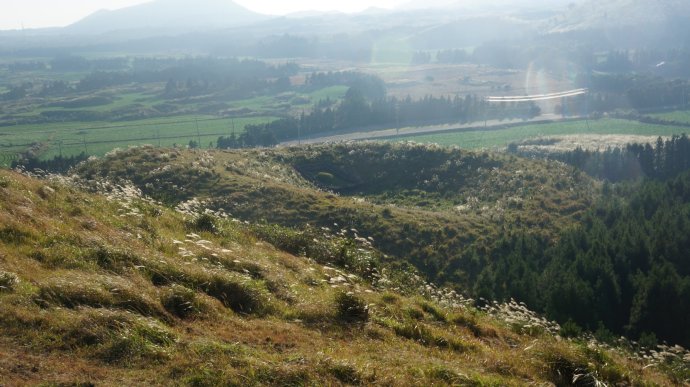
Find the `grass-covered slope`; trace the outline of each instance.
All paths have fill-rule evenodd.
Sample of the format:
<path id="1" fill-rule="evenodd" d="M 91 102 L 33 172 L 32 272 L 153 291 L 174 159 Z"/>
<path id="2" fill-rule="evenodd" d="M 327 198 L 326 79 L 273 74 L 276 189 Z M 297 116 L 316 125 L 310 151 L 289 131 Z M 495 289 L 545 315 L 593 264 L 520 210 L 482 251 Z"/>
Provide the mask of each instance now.
<path id="1" fill-rule="evenodd" d="M 195 198 L 202 200 L 211 208 L 222 209 L 238 218 L 295 226 L 310 224 L 326 227 L 356 228 L 361 236 L 373 238 L 375 246 L 387 254 L 411 263 L 435 281 L 470 287 L 501 236 L 522 231 L 549 240 L 562 229 L 569 226 L 588 208 L 598 191 L 594 182 L 573 169 L 560 163 L 529 160 L 506 155 L 481 153 L 410 144 L 371 144 L 335 145 L 270 150 L 214 151 L 188 151 L 142 148 L 121 151 L 82 166 L 75 172 L 88 180 L 106 179 L 114 181 L 131 181 L 145 193 L 173 205 Z"/>
<path id="2" fill-rule="evenodd" d="M 42 384 L 153 385 L 520 385 L 552 383 L 558 385 L 592 385 L 599 380 L 614 385 L 665 385 L 680 383 L 662 362 L 647 359 L 631 360 L 627 352 L 558 339 L 548 332 L 551 326 L 514 303 L 482 312 L 464 305 L 462 297 L 426 286 L 412 274 L 394 273 L 378 262 L 379 253 L 362 238 L 351 239 L 351 232 L 332 233 L 312 228 L 301 232 L 268 225 L 254 226 L 215 216 L 176 212 L 139 197 L 137 189 L 100 184 L 95 188 L 108 194 L 88 194 L 66 181 L 38 180 L 0 169 L 0 382 L 4 385 Z"/>

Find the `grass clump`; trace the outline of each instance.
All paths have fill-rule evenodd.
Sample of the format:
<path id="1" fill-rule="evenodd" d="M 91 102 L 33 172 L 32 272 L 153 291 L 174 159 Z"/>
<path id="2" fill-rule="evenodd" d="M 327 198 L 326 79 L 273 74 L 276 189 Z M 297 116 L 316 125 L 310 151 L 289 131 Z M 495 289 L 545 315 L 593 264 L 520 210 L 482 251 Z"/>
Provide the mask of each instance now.
<path id="1" fill-rule="evenodd" d="M 365 301 L 353 293 L 338 292 L 335 297 L 336 311 L 336 316 L 340 321 L 352 323 L 355 322 L 366 322 L 369 317 L 369 308 Z"/>
<path id="2" fill-rule="evenodd" d="M 572 385 L 577 386 L 596 386 L 593 371 L 589 369 L 588 363 L 583 355 L 575 349 L 558 344 L 553 344 L 545 347 L 541 353 L 542 358 L 547 367 L 545 370 L 545 375 L 548 380 L 558 386 Z"/>
<path id="3" fill-rule="evenodd" d="M 446 384 L 455 385 L 470 386 L 481 385 L 473 381 L 467 376 L 459 373 L 445 366 L 438 365 L 429 368 L 424 371 L 425 376 L 430 379 L 439 381 Z"/>
<path id="4" fill-rule="evenodd" d="M 14 290 L 16 286 L 19 282 L 19 279 L 17 275 L 13 273 L 4 271 L 0 271 L 0 292 L 10 292 Z"/>
<path id="5" fill-rule="evenodd" d="M 21 244 L 31 237 L 31 234 L 17 227 L 18 226 L 8 225 L 0 229 L 0 241 L 9 244 Z"/>
<path id="6" fill-rule="evenodd" d="M 195 291 L 180 285 L 175 284 L 165 291 L 161 298 L 161 302 L 164 308 L 170 313 L 176 316 L 184 319 L 201 316 L 209 309 L 198 297 Z"/>
<path id="7" fill-rule="evenodd" d="M 442 310 L 428 302 L 421 302 L 419 305 L 423 311 L 429 314 L 437 321 L 442 322 L 446 322 L 447 320 L 447 316 Z"/>
<path id="8" fill-rule="evenodd" d="M 175 336 L 154 320 L 149 320 L 144 323 L 140 323 L 120 329 L 118 332 L 114 333 L 110 339 L 102 348 L 99 352 L 100 357 L 105 361 L 111 363 L 131 363 L 138 360 L 157 361 L 161 361 L 167 357 L 165 348 L 171 346 L 175 340 Z"/>
<path id="9" fill-rule="evenodd" d="M 323 362 L 322 366 L 325 370 L 327 374 L 331 375 L 339 381 L 348 385 L 360 385 L 364 383 L 365 379 L 354 365 L 344 361 L 336 361 L 331 359 L 327 359 Z"/>
<path id="10" fill-rule="evenodd" d="M 258 281 L 243 279 L 232 278 L 228 276 L 218 274 L 209 279 L 207 283 L 201 285 L 201 287 L 208 295 L 221 301 L 224 305 L 237 313 L 246 314 L 264 315 L 270 312 L 271 308 L 268 295 L 265 286 Z"/>
<path id="11" fill-rule="evenodd" d="M 112 308 L 126 310 L 146 316 L 158 317 L 167 320 L 168 315 L 159 302 L 150 296 L 135 284 L 116 277 L 76 275 L 66 275 L 68 276 L 54 278 L 41 284 L 36 300 L 40 304 L 45 306 L 52 305 L 58 305 L 73 309 L 83 306 L 98 308 Z"/>
<path id="12" fill-rule="evenodd" d="M 436 334 L 432 329 L 418 321 L 405 321 L 401 322 L 391 319 L 381 319 L 382 324 L 393 330 L 396 335 L 415 341 L 425 346 L 444 348 L 459 352 L 463 352 L 471 349 L 471 346 L 455 338 L 447 338 L 441 335 Z"/>
<path id="13" fill-rule="evenodd" d="M 87 252 L 87 259 L 95 262 L 101 268 L 118 273 L 123 272 L 125 268 L 130 267 L 133 265 L 140 264 L 141 259 L 128 251 L 111 248 L 104 246 L 100 246 Z"/>
<path id="14" fill-rule="evenodd" d="M 475 337 L 495 337 L 498 335 L 494 329 L 482 327 L 478 322 L 476 317 L 472 315 L 468 315 L 463 313 L 464 314 L 457 314 L 451 317 L 450 320 L 455 325 L 467 328 Z"/>

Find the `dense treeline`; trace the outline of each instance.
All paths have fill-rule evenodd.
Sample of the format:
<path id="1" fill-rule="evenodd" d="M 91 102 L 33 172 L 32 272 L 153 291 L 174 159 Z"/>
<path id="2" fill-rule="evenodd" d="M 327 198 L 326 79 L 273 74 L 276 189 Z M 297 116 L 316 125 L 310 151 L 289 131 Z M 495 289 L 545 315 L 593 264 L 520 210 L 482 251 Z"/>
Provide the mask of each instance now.
<path id="1" fill-rule="evenodd" d="M 677 79 L 673 80 L 668 80 L 658 77 L 618 74 L 598 74 L 590 76 L 580 75 L 578 79 L 579 86 L 589 88 L 591 92 L 588 102 L 590 111 L 606 112 L 621 108 L 625 109 L 650 110 L 673 106 L 684 107 L 690 102 L 690 83 L 686 80 Z"/>
<path id="2" fill-rule="evenodd" d="M 384 81 L 377 76 L 353 71 L 340 71 L 336 72 L 315 72 L 306 76 L 304 88 L 307 91 L 316 90 L 332 86 L 343 85 L 354 88 L 360 91 L 364 97 L 370 100 L 382 99 L 386 97 L 386 86 Z"/>
<path id="3" fill-rule="evenodd" d="M 527 119 L 540 115 L 540 108 L 532 103 L 518 103 L 491 105 L 474 95 L 449 97 L 439 97 L 427 96 L 419 100 L 413 100 L 409 97 L 402 99 L 393 98 L 370 100 L 356 87 L 351 87 L 342 102 L 333 108 L 329 103 L 318 103 L 310 114 L 303 113 L 299 118 L 285 118 L 265 124 L 246 126 L 246 132 L 235 138 L 221 137 L 218 141 L 218 148 L 262 146 L 273 146 L 279 142 L 332 131 L 381 125 L 391 127 L 410 125 L 436 123 L 466 123 L 489 119 Z"/>
<path id="4" fill-rule="evenodd" d="M 28 154 L 12 162 L 11 168 L 17 168 L 19 167 L 29 171 L 33 171 L 40 170 L 52 173 L 65 173 L 73 166 L 83 161 L 87 160 L 89 156 L 82 151 L 79 155 L 67 156 L 58 155 L 50 159 L 42 160 L 32 155 Z"/>
<path id="5" fill-rule="evenodd" d="M 690 141 L 685 134 L 664 141 L 659 137 L 656 146 L 633 144 L 623 149 L 607 149 L 604 153 L 579 150 L 555 156 L 593 175 L 612 181 L 644 177 L 642 181 L 613 185 L 605 183 L 602 197 L 598 205 L 587 214 L 578 227 L 563 234 L 554 246 L 544 239 L 518 232 L 505 236 L 494 245 L 483 269 L 476 271 L 476 293 L 487 298 L 502 298 L 515 297 L 563 322 L 570 320 L 593 331 L 624 333 L 635 337 L 655 335 L 661 339 L 690 346 L 690 304 L 686 303 L 690 295 L 690 171 Z M 480 253 L 475 251 L 467 254 L 469 262 Z"/>
<path id="6" fill-rule="evenodd" d="M 655 146 L 648 144 L 629 144 L 623 148 L 608 148 L 603 151 L 584 150 L 578 146 L 574 151 L 544 154 L 548 158 L 558 160 L 574 166 L 595 177 L 613 182 L 636 179 L 643 177 L 657 179 L 670 178 L 690 169 L 690 140 L 686 134 L 673 136 L 664 141 L 660 136 L 657 140 Z M 526 156 L 545 156 L 531 152 L 518 151 L 517 144 L 512 144 L 508 147 L 509 151 Z"/>
<path id="7" fill-rule="evenodd" d="M 605 196 L 597 207 L 589 212 L 580 226 L 562 235 L 555 246 L 549 246 L 546 241 L 522 233 L 506 236 L 499 241 L 488 260 L 489 264 L 479 274 L 475 289 L 479 295 L 489 298 L 515 297 L 545 312 L 551 317 L 563 322 L 570 320 L 593 331 L 624 333 L 634 337 L 654 333 L 659 339 L 690 346 L 690 305 L 687 301 L 690 294 L 690 174 L 686 173 L 665 182 L 647 180 L 640 186 L 619 187 L 621 191 L 627 191 L 627 201 L 612 194 Z"/>
<path id="8" fill-rule="evenodd" d="M 117 72 L 95 72 L 79 81 L 75 88 L 80 91 L 98 90 L 105 87 L 123 84 L 134 83 L 166 82 L 165 97 L 177 97 L 227 89 L 231 88 L 238 97 L 250 93 L 285 84 L 286 78 L 297 73 L 299 67 L 295 64 L 272 65 L 256 60 L 220 59 L 208 57 L 209 58 L 191 58 L 177 61 L 176 65 L 158 70 L 148 70 Z M 287 87 L 291 86 L 288 79 Z"/>
<path id="9" fill-rule="evenodd" d="M 273 65 L 257 60 L 230 58 L 202 57 L 154 59 L 135 59 L 131 66 L 117 66 L 123 59 L 89 61 L 83 58 L 70 56 L 55 59 L 51 64 L 54 71 L 93 71 L 74 84 L 61 80 L 45 81 L 39 84 L 26 83 L 14 86 L 0 97 L 1 99 L 16 100 L 24 97 L 31 92 L 41 97 L 56 96 L 63 96 L 76 92 L 88 92 L 114 86 L 136 83 L 167 83 L 162 97 L 173 98 L 197 95 L 205 93 L 222 91 L 227 98 L 241 98 L 248 95 L 281 92 L 291 87 L 289 77 L 299 72 L 299 66 L 293 63 Z M 117 71 L 110 70 L 117 67 Z"/>

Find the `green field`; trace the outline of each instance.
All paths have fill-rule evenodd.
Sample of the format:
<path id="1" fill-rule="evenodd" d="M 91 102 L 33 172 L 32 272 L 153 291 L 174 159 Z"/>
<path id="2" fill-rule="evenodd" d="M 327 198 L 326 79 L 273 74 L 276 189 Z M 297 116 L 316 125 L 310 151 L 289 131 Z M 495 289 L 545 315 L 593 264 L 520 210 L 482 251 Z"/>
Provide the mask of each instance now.
<path id="1" fill-rule="evenodd" d="M 66 156 L 75 155 L 83 151 L 91 155 L 101 155 L 114 148 L 147 143 L 162 146 L 185 145 L 191 140 L 200 141 L 202 147 L 206 147 L 222 135 L 230 135 L 233 131 L 237 134 L 243 133 L 245 125 L 263 123 L 276 119 L 270 116 L 237 118 L 219 118 L 212 116 L 195 116 L 191 115 L 114 123 L 110 122 L 80 122 L 53 124 L 21 125 L 0 127 L 0 155 L 10 155 L 25 151 L 34 143 L 46 144 L 41 158 L 50 158 L 61 153 Z M 7 164 L 9 157 L 0 158 L 0 163 Z"/>
<path id="2" fill-rule="evenodd" d="M 661 113 L 649 114 L 650 117 L 652 117 L 661 119 L 671 121 L 686 123 L 690 124 L 690 110 L 679 110 L 677 111 L 667 112 Z"/>
<path id="3" fill-rule="evenodd" d="M 396 141 L 411 141 L 423 143 L 436 143 L 440 145 L 452 145 L 464 148 L 502 148 L 515 141 L 538 137 L 563 135 L 592 134 L 642 135 L 655 136 L 665 136 L 690 132 L 689 128 L 673 126 L 648 124 L 628 120 L 616 119 L 602 119 L 587 122 L 583 120 L 542 124 L 532 124 L 496 130 L 460 132 L 414 136 L 410 136 L 396 139 Z"/>

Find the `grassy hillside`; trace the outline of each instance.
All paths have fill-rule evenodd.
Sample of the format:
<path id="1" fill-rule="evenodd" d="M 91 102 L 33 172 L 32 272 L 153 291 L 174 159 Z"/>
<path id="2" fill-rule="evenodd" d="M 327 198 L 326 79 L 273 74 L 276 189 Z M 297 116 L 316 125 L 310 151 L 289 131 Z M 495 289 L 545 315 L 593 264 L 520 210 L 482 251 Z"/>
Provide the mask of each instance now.
<path id="1" fill-rule="evenodd" d="M 352 231 L 330 232 L 313 228 L 301 231 L 266 225 L 252 225 L 214 214 L 199 215 L 191 209 L 203 207 L 201 201 L 188 202 L 176 212 L 141 196 L 137 188 L 97 182 L 85 187 L 62 179 L 39 180 L 0 169 L 0 380 L 7 385 L 35 384 L 62 385 L 366 385 L 519 385 L 552 383 L 556 385 L 593 385 L 599 381 L 614 385 L 668 385 L 681 382 L 674 370 L 683 354 L 672 348 L 666 354 L 644 359 L 623 348 L 611 349 L 592 342 L 560 340 L 551 333 L 555 327 L 517 304 L 496 305 L 483 311 L 467 306 L 467 299 L 425 284 L 415 275 L 394 271 L 379 261 L 380 253 L 363 238 L 353 238 Z M 130 157 L 165 157 L 199 163 L 203 153 L 163 154 L 157 150 L 132 151 Z M 181 177 L 187 191 L 201 183 L 200 169 Z M 296 191 L 307 192 L 308 183 L 294 175 Z M 224 184 L 205 176 L 207 190 Z M 280 186 L 288 183 L 264 177 L 262 181 Z"/>
<path id="2" fill-rule="evenodd" d="M 107 157 L 83 165 L 75 172 L 89 180 L 105 178 L 112 181 L 131 181 L 148 195 L 172 205 L 196 198 L 215 210 L 222 209 L 238 218 L 294 226 L 309 224 L 321 227 L 355 228 L 361 236 L 373 238 L 375 246 L 398 261 L 403 259 L 436 281 L 470 286 L 499 237 L 520 231 L 548 240 L 573 223 L 588 207 L 599 190 L 595 183 L 574 169 L 559 163 L 528 160 L 506 155 L 495 155 L 408 144 L 377 144 L 371 143 L 268 150 L 220 151 L 187 151 L 150 148 L 140 148 L 116 152 Z"/>

